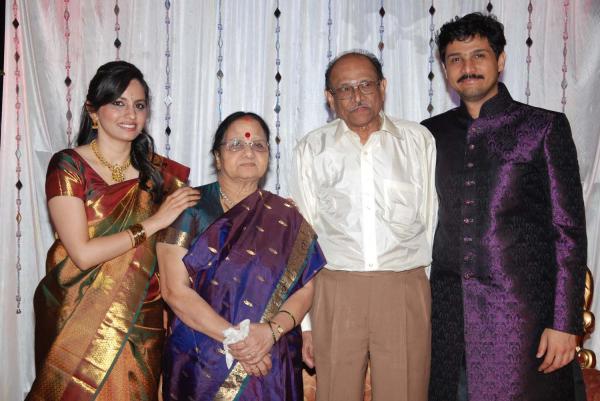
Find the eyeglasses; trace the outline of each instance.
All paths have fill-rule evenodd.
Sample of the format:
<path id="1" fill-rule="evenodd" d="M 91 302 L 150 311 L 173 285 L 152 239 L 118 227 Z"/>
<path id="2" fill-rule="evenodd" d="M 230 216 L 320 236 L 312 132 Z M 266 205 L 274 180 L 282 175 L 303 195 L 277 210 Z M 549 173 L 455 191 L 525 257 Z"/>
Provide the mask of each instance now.
<path id="1" fill-rule="evenodd" d="M 366 80 L 354 85 L 344 85 L 337 88 L 328 89 L 335 99 L 342 100 L 348 99 L 352 97 L 357 89 L 364 95 L 369 95 L 375 92 L 379 85 L 380 80 L 374 81 L 370 80 Z"/>
<path id="2" fill-rule="evenodd" d="M 269 146 L 266 140 L 247 141 L 243 141 L 238 138 L 234 138 L 229 141 L 221 143 L 220 146 L 224 146 L 227 151 L 234 152 L 238 152 L 243 150 L 247 146 L 252 150 L 256 151 L 261 153 L 269 151 Z"/>

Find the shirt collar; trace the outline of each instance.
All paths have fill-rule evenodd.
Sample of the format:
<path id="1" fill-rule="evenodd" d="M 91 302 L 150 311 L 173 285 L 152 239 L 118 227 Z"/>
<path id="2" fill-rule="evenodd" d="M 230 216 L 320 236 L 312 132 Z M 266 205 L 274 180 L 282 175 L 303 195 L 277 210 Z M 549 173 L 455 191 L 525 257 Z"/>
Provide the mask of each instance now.
<path id="1" fill-rule="evenodd" d="M 395 124 L 387 117 L 382 110 L 379 115 L 382 120 L 382 124 L 380 130 L 375 132 L 383 131 L 397 137 L 401 136 L 399 131 Z M 353 133 L 348 127 L 346 123 L 340 119 L 335 132 L 335 141 L 338 142 L 342 138 L 344 134 Z"/>
<path id="2" fill-rule="evenodd" d="M 487 100 L 482 106 L 480 112 L 479 117 L 488 117 L 496 115 L 502 113 L 514 102 L 507 88 L 502 82 L 498 82 L 498 93 L 493 97 Z M 461 100 L 460 108 L 463 112 L 469 115 L 465 104 Z"/>

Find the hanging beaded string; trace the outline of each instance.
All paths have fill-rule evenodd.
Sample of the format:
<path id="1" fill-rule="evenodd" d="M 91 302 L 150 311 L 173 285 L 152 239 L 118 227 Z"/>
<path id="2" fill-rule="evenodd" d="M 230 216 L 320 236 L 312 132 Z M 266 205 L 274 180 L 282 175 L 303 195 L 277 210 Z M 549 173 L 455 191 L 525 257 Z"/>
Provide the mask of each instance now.
<path id="1" fill-rule="evenodd" d="M 328 48 L 327 53 L 328 63 L 331 62 L 332 54 L 332 27 L 333 23 L 332 16 L 332 1 L 328 0 L 328 17 L 327 21 L 328 29 Z"/>
<path id="2" fill-rule="evenodd" d="M 384 28 L 384 19 L 385 13 L 384 4 L 384 0 L 381 0 L 380 4 L 381 6 L 379 10 L 380 20 L 380 28 L 379 26 L 380 40 L 378 45 L 379 53 L 379 60 L 382 66 L 384 65 L 383 58 L 384 40 L 383 42 Z"/>
<path id="3" fill-rule="evenodd" d="M 222 10 L 222 0 L 218 0 L 218 22 L 217 26 L 218 34 L 218 55 L 217 59 L 218 63 L 217 79 L 218 77 L 217 88 L 217 94 L 218 120 L 220 125 L 222 118 L 222 97 L 223 93 L 222 80 L 224 75 L 222 70 L 223 54 L 222 56 L 223 40 Z"/>
<path id="4" fill-rule="evenodd" d="M 488 1 L 488 3 L 486 7 L 487 10 L 489 14 L 491 14 L 493 9 L 493 6 L 492 1 Z"/>
<path id="5" fill-rule="evenodd" d="M 434 56 L 435 41 L 434 36 L 435 27 L 434 20 L 434 15 L 436 11 L 434 4 L 434 0 L 432 0 L 431 5 L 429 9 L 430 19 L 430 24 L 429 28 L 430 32 L 429 49 L 429 59 L 428 57 L 429 71 L 428 77 L 429 83 L 429 88 L 428 93 L 429 99 L 429 103 L 427 107 L 427 111 L 431 118 L 434 107 L 432 103 L 434 91 L 433 90 L 433 80 L 435 76 L 433 72 Z"/>
<path id="6" fill-rule="evenodd" d="M 13 40 L 15 51 L 14 55 L 15 63 L 15 69 L 14 73 L 15 79 L 15 100 L 14 109 L 15 107 L 16 133 L 15 139 L 16 147 L 15 151 L 16 163 L 16 169 L 15 169 L 17 181 L 15 185 L 17 190 L 16 195 L 16 234 L 15 232 L 16 241 L 16 315 L 21 313 L 21 296 L 20 281 L 22 268 L 20 259 L 21 253 L 21 240 L 22 236 L 21 229 L 21 223 L 22 219 L 21 210 L 21 192 L 23 185 L 20 179 L 21 175 L 21 148 L 20 113 L 21 105 L 19 96 L 21 87 L 20 83 L 21 73 L 19 66 L 20 54 L 19 26 L 18 13 L 18 0 L 13 0 L 12 8 L 13 16 L 12 24 L 14 28 Z"/>
<path id="7" fill-rule="evenodd" d="M 166 140 L 165 147 L 165 155 L 168 159 L 170 151 L 170 138 L 171 130 L 170 126 L 171 116 L 171 106 L 172 102 L 171 91 L 171 43 L 170 28 L 171 20 L 170 16 L 171 0 L 165 0 L 164 4 L 165 8 L 165 23 L 166 41 L 165 60 L 166 58 L 165 67 L 165 71 L 166 79 L 164 89 L 165 87 L 165 94 L 164 103 L 166 107 L 165 114 L 165 122 L 166 126 L 165 131 Z"/>
<path id="8" fill-rule="evenodd" d="M 528 21 L 527 26 L 528 36 L 526 40 L 527 50 L 526 65 L 527 63 L 527 74 L 525 96 L 526 94 L 526 103 L 529 104 L 531 92 L 530 87 L 530 70 L 532 58 L 531 57 L 531 47 L 533 43 L 531 38 L 532 22 L 532 12 L 533 10 L 532 1 L 530 0 L 528 6 Z"/>
<path id="9" fill-rule="evenodd" d="M 120 27 L 119 20 L 119 16 L 120 10 L 118 2 L 118 0 L 115 0 L 114 15 L 115 13 L 115 24 L 114 28 L 116 36 L 116 38 L 114 42 L 114 45 L 116 49 L 116 59 L 114 60 L 120 60 L 119 52 L 120 50 L 121 44 L 122 44 L 119 38 Z"/>
<path id="10" fill-rule="evenodd" d="M 566 78 L 567 70 L 567 51 L 568 29 L 568 18 L 569 0 L 565 0 L 563 4 L 564 8 L 564 19 L 563 42 L 563 63 L 562 68 L 563 78 L 561 83 L 562 93 L 562 97 L 561 101 L 562 105 L 562 111 L 564 114 L 565 110 L 567 101 L 566 94 L 566 90 L 568 83 Z"/>
<path id="11" fill-rule="evenodd" d="M 66 115 L 67 125 L 66 129 L 67 139 L 67 145 L 70 149 L 72 146 L 72 116 L 71 103 L 72 99 L 71 94 L 71 85 L 72 81 L 70 75 L 71 64 L 70 57 L 70 32 L 69 21 L 70 17 L 69 6 L 69 0 L 64 0 L 64 6 L 65 4 L 64 12 L 65 28 L 64 33 L 66 49 L 66 56 L 65 63 L 66 77 L 64 81 L 66 88 L 66 96 L 67 110 Z"/>
<path id="12" fill-rule="evenodd" d="M 278 195 L 280 192 L 280 144 L 281 140 L 280 133 L 280 113 L 281 109 L 280 100 L 281 93 L 280 88 L 280 82 L 282 78 L 279 68 L 280 66 L 280 18 L 281 12 L 279 8 L 279 0 L 277 0 L 274 15 L 276 19 L 275 38 L 276 60 L 275 58 L 276 70 L 275 80 L 276 82 L 276 104 L 274 109 L 275 113 L 275 119 L 276 135 L 275 139 L 276 145 L 276 152 L 275 156 L 276 162 L 276 183 L 275 188 Z"/>

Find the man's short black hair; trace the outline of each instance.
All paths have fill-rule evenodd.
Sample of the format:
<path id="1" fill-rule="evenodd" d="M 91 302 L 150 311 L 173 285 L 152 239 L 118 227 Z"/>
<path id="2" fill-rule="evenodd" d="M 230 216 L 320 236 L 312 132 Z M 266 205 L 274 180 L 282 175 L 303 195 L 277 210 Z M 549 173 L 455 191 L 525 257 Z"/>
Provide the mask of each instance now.
<path id="1" fill-rule="evenodd" d="M 465 15 L 461 18 L 457 17 L 443 25 L 436 36 L 436 42 L 440 56 L 441 61 L 445 64 L 446 49 L 449 44 L 457 40 L 463 41 L 475 36 L 479 36 L 487 39 L 497 58 L 503 52 L 506 41 L 504 34 L 504 28 L 502 23 L 500 23 L 494 15 L 485 15 L 481 13 L 473 13 Z"/>
<path id="2" fill-rule="evenodd" d="M 360 49 L 356 49 L 342 53 L 335 58 L 329 63 L 325 73 L 325 77 L 326 89 L 335 89 L 331 87 L 331 72 L 336 63 L 342 59 L 348 56 L 354 55 L 355 56 L 362 56 L 368 59 L 372 64 L 377 74 L 378 80 L 383 80 L 384 78 L 381 62 L 379 60 L 375 55 L 365 50 Z"/>

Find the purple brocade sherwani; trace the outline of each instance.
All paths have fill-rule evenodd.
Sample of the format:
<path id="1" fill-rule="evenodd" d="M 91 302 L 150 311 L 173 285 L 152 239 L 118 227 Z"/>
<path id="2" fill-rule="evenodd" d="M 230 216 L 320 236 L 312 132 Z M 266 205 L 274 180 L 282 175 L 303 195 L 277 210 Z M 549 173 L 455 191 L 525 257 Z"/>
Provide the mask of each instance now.
<path id="1" fill-rule="evenodd" d="M 466 371 L 469 401 L 574 401 L 576 391 L 581 391 L 576 361 L 548 375 L 537 371 L 542 361 L 535 356 L 542 332 L 546 327 L 579 335 L 583 331 L 582 315 L 587 248 L 583 199 L 576 152 L 568 122 L 564 114 L 533 107 L 514 101 L 505 86 L 499 83 L 499 94 L 484 104 L 478 119 L 471 119 L 464 105 L 422 122 L 435 135 L 437 150 L 436 185 L 440 202 L 438 227 L 435 235 L 431 276 L 432 300 L 432 364 L 429 400 L 434 401 L 456 400 L 459 372 L 464 359 Z"/>

